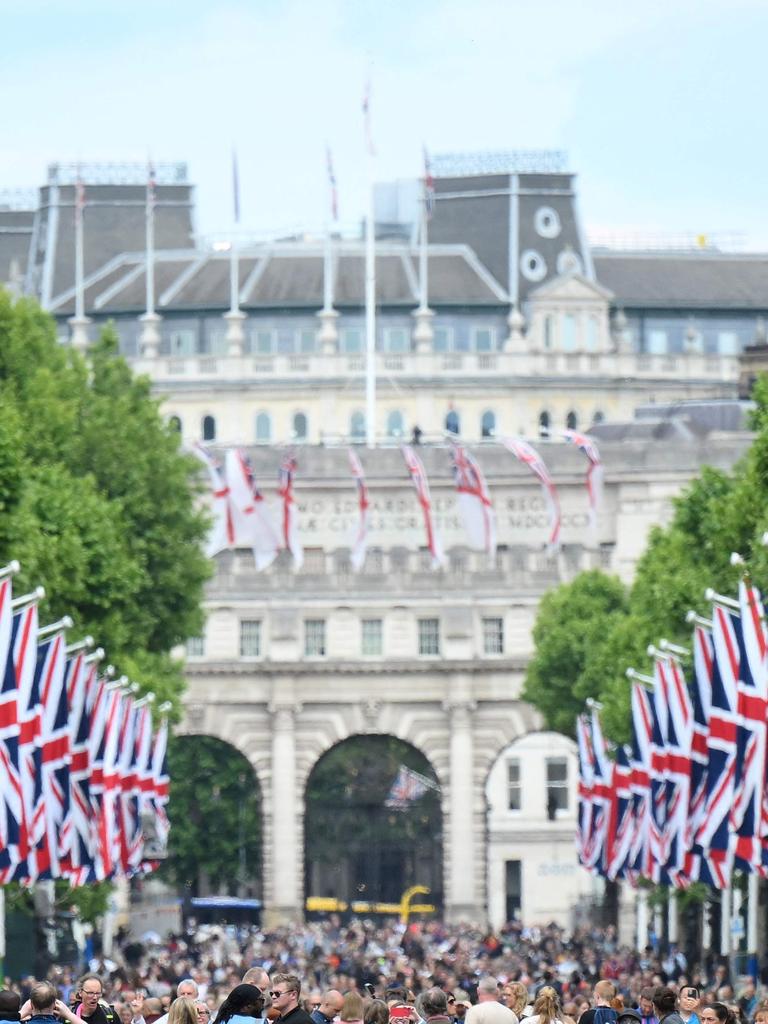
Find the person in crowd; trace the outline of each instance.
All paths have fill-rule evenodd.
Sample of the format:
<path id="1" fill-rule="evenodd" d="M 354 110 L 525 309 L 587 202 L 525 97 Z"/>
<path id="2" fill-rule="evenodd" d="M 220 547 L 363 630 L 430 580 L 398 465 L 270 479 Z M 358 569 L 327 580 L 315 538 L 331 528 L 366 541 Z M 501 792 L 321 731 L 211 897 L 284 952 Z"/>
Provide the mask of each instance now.
<path id="1" fill-rule="evenodd" d="M 466 1014 L 472 1004 L 471 1003 L 468 992 L 460 988 L 456 988 L 447 996 L 448 1008 L 449 1013 L 456 1024 L 462 1024 L 465 1020 Z"/>
<path id="2" fill-rule="evenodd" d="M 603 979 L 594 986 L 593 995 L 595 1005 L 583 1013 L 579 1019 L 579 1024 L 615 1024 L 617 1017 L 617 1012 L 612 1005 L 612 1001 L 617 998 L 617 990 L 613 982 Z"/>
<path id="3" fill-rule="evenodd" d="M 254 1020 L 262 1018 L 264 1007 L 264 998 L 260 988 L 254 985 L 246 983 L 241 983 L 232 990 L 222 1003 L 213 1024 L 254 1024 Z"/>
<path id="4" fill-rule="evenodd" d="M 466 1024 L 519 1024 L 518 1018 L 513 1011 L 499 1001 L 500 987 L 496 978 L 491 976 L 484 976 L 477 984 L 477 1003 L 466 1012 L 465 1019 Z"/>
<path id="5" fill-rule="evenodd" d="M 364 1024 L 388 1024 L 389 1020 L 389 1009 L 386 1002 L 380 999 L 373 999 L 365 1010 L 364 1019 Z"/>
<path id="6" fill-rule="evenodd" d="M 8 989 L 2 989 L 0 992 L 0 1021 L 12 1021 L 16 1022 L 20 1020 L 20 1012 L 21 998 L 18 993 Z"/>
<path id="7" fill-rule="evenodd" d="M 678 1000 L 678 1012 L 685 1024 L 700 1024 L 698 1013 L 700 1006 L 700 996 L 697 988 L 690 985 L 683 985 L 680 990 Z"/>
<path id="8" fill-rule="evenodd" d="M 527 1024 L 564 1024 L 559 998 L 555 989 L 550 986 L 544 986 L 537 994 L 533 1006 L 533 1013 L 530 1017 L 526 1018 Z"/>
<path id="9" fill-rule="evenodd" d="M 671 988 L 666 986 L 659 986 L 654 991 L 653 1001 L 654 1005 L 654 1009 L 660 1024 L 682 1024 L 682 1019 L 677 1010 L 677 999 L 675 991 Z"/>
<path id="10" fill-rule="evenodd" d="M 186 996 L 180 996 L 175 999 L 171 1005 L 168 1016 L 168 1024 L 198 1024 L 198 1017 L 194 999 Z"/>
<path id="11" fill-rule="evenodd" d="M 74 1012 L 80 1019 L 88 1024 L 119 1024 L 117 1014 L 114 1007 L 103 1000 L 104 989 L 100 976 L 95 973 L 87 973 L 81 977 L 75 991 L 76 1006 Z"/>
<path id="12" fill-rule="evenodd" d="M 342 1006 L 339 1015 L 340 1024 L 363 1024 L 364 1010 L 364 1003 L 362 997 L 355 990 L 350 990 L 344 994 Z"/>
<path id="13" fill-rule="evenodd" d="M 278 973 L 273 976 L 271 994 L 273 1009 L 277 1010 L 278 1014 L 277 1020 L 291 1024 L 312 1024 L 312 1018 L 300 1005 L 301 983 L 297 975 Z"/>
<path id="14" fill-rule="evenodd" d="M 638 1008 L 641 1020 L 641 1024 L 660 1024 L 654 1010 L 653 997 L 654 990 L 651 986 L 646 986 L 641 989 L 638 1002 Z"/>
<path id="15" fill-rule="evenodd" d="M 754 1013 L 753 1024 L 768 1024 L 768 1002 L 763 1001 L 757 1004 Z"/>
<path id="16" fill-rule="evenodd" d="M 198 999 L 194 1001 L 199 1024 L 209 1024 L 211 1015 L 211 1011 L 205 1000 Z"/>
<path id="17" fill-rule="evenodd" d="M 314 1024 L 332 1024 L 332 1022 L 341 1012 L 344 1006 L 344 997 L 340 991 L 336 989 L 329 989 L 321 994 L 319 1006 L 310 1014 Z"/>
<path id="18" fill-rule="evenodd" d="M 699 1017 L 702 1024 L 734 1024 L 734 1017 L 727 1005 L 719 1001 L 715 1001 L 708 1005 L 702 1007 Z"/>
<path id="19" fill-rule="evenodd" d="M 422 1015 L 427 1024 L 451 1024 L 451 1019 L 448 1012 L 448 1005 L 446 993 L 438 987 L 432 987 L 423 992 L 422 1005 Z"/>
<path id="20" fill-rule="evenodd" d="M 178 985 L 176 989 L 176 997 L 189 999 L 193 1001 L 197 999 L 199 995 L 199 989 L 197 983 L 191 978 L 184 978 Z M 169 1019 L 170 1005 L 168 1012 L 157 1020 L 155 1024 L 169 1024 Z"/>
<path id="21" fill-rule="evenodd" d="M 32 986 L 28 1000 L 20 1009 L 20 1016 L 26 1021 L 36 1024 L 60 1024 L 64 1020 L 70 1024 L 81 1024 L 81 1022 L 69 1007 L 57 998 L 57 989 L 48 982 L 41 982 Z"/>
<path id="22" fill-rule="evenodd" d="M 529 1015 L 533 1012 L 529 1002 L 528 989 L 521 981 L 508 981 L 503 987 L 501 992 L 502 1000 L 507 1007 L 513 1011 L 519 1020 Z"/>

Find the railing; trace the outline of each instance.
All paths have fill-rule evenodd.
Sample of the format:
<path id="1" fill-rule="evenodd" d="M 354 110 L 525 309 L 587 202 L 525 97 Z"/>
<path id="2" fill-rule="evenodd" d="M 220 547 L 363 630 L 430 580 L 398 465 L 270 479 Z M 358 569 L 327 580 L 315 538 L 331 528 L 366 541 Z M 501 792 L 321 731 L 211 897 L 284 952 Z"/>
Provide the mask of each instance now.
<path id="1" fill-rule="evenodd" d="M 730 355 L 621 353 L 554 353 L 550 352 L 514 353 L 413 353 L 397 354 L 377 354 L 377 372 L 383 376 L 421 377 L 454 372 L 497 380 L 559 376 L 564 378 L 604 376 L 608 377 L 724 381 L 737 381 L 739 374 L 739 357 Z M 343 354 L 318 354 L 295 355 L 278 354 L 267 356 L 161 356 L 154 359 L 138 358 L 134 363 L 136 370 L 147 374 L 157 381 L 169 381 L 174 378 L 195 379 L 211 378 L 241 380 L 257 377 L 289 378 L 299 376 L 320 382 L 325 378 L 336 378 L 365 372 L 365 358 Z"/>

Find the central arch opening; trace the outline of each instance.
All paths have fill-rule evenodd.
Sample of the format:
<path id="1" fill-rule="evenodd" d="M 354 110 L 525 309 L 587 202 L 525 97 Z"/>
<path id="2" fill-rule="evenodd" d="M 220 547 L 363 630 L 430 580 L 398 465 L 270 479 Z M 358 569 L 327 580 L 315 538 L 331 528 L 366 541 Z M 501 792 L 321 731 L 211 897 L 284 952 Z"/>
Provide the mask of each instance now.
<path id="1" fill-rule="evenodd" d="M 354 736 L 335 745 L 318 760 L 309 777 L 306 790 L 305 843 L 305 897 L 329 897 L 347 902 L 398 903 L 404 891 L 414 885 L 424 885 L 431 891 L 425 901 L 443 909 L 443 870 L 441 794 L 436 774 L 427 758 L 415 747 L 390 735 Z"/>

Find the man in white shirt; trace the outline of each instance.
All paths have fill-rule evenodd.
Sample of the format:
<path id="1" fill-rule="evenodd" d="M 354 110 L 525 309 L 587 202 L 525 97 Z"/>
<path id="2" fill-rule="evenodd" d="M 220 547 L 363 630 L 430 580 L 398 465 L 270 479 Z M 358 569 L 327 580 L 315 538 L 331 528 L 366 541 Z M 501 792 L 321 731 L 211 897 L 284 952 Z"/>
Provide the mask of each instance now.
<path id="1" fill-rule="evenodd" d="M 477 991 L 478 1002 L 467 1011 L 465 1017 L 465 1024 L 520 1024 L 515 1013 L 499 1001 L 499 984 L 496 978 L 488 976 L 483 978 L 478 982 Z"/>

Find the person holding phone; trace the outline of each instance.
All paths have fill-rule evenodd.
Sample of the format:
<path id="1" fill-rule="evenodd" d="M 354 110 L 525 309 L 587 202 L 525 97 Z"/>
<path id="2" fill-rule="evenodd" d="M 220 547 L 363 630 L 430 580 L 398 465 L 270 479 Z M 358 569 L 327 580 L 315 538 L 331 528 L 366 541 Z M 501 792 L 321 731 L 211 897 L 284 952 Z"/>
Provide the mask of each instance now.
<path id="1" fill-rule="evenodd" d="M 701 1002 L 698 989 L 692 986 L 683 986 L 680 991 L 678 1002 L 678 1011 L 680 1016 L 685 1024 L 701 1024 L 698 1014 Z"/>

